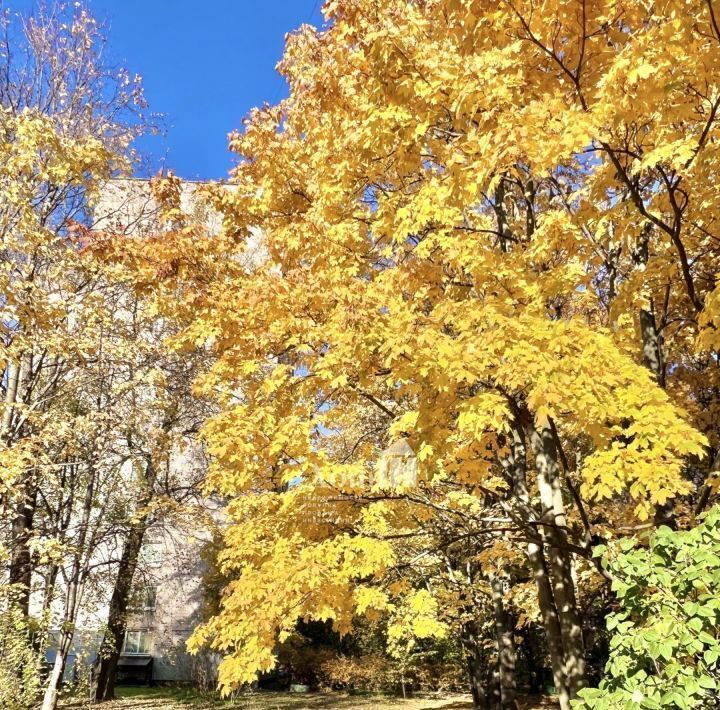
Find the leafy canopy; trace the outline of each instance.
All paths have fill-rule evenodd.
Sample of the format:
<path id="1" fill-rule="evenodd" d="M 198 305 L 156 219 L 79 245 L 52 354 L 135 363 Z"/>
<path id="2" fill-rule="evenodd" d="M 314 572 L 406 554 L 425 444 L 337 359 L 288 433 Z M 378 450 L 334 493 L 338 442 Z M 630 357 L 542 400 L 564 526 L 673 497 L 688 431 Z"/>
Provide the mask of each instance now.
<path id="1" fill-rule="evenodd" d="M 657 507 L 687 495 L 708 475 L 707 446 L 718 447 L 717 274 L 720 269 L 717 176 L 720 38 L 712 4 L 673 0 L 652 4 L 625 1 L 333 0 L 325 4 L 326 29 L 302 28 L 290 38 L 281 68 L 291 85 L 288 100 L 254 111 L 230 143 L 240 160 L 229 189 L 218 189 L 214 198 L 225 228 L 217 240 L 177 241 L 173 262 L 183 277 L 176 307 L 193 317 L 179 344 L 212 349 L 216 364 L 197 384 L 222 410 L 205 428 L 213 463 L 208 486 L 232 500 L 223 562 L 232 576 L 220 614 L 195 637 L 228 653 L 220 674 L 226 688 L 245 682 L 272 663 L 274 643 L 300 618 L 333 618 L 340 627 L 370 606 L 354 604 L 356 585 L 385 584 L 403 556 L 392 537 L 422 533 L 448 509 L 472 518 L 480 507 L 518 519 L 539 501 L 540 468 L 526 496 L 510 482 L 507 467 L 513 431 L 550 432 L 567 475 L 557 478 L 555 503 L 575 502 L 567 520 L 575 555 L 588 556 L 592 535 L 650 518 Z M 378 452 L 401 437 L 417 452 L 421 506 L 372 485 Z M 313 504 L 325 511 L 322 520 L 310 513 Z"/>

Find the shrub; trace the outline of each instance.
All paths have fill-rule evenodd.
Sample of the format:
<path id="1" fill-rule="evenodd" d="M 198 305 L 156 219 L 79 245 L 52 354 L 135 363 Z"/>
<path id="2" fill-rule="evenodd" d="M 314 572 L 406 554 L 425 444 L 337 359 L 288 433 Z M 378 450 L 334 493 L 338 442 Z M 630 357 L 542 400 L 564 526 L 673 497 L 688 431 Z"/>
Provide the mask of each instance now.
<path id="1" fill-rule="evenodd" d="M 720 620 L 720 506 L 708 513 L 701 524 L 689 531 L 674 531 L 666 527 L 659 528 L 652 536 L 647 547 L 640 546 L 636 540 L 621 540 L 612 549 L 599 548 L 598 554 L 604 554 L 604 563 L 613 576 L 612 587 L 621 607 L 607 618 L 607 626 L 612 635 L 609 658 L 600 688 L 583 690 L 575 707 L 596 709 L 675 708 L 681 709 L 717 707 L 720 683 L 720 637 L 718 627 Z"/>
<path id="2" fill-rule="evenodd" d="M 41 688 L 42 671 L 44 656 L 39 648 L 40 625 L 31 620 L 27 619 L 13 602 L 13 588 L 0 586 L 0 708 L 7 710 L 24 710 L 33 706 L 36 701 Z"/>
<path id="3" fill-rule="evenodd" d="M 342 655 L 335 656 L 325 661 L 320 668 L 320 672 L 323 684 L 327 689 L 336 688 L 365 691 L 373 691 L 392 690 L 395 683 L 394 676 L 393 662 L 385 656 L 378 654 L 369 654 L 357 657 Z"/>

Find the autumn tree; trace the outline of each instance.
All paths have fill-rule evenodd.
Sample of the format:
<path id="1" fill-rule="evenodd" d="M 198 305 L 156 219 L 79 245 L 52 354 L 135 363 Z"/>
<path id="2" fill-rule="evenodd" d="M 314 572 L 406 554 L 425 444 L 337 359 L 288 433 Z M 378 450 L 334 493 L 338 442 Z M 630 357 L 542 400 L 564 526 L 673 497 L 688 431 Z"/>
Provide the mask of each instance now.
<path id="1" fill-rule="evenodd" d="M 180 524 L 184 530 L 205 530 L 213 526 L 211 506 L 199 494 L 205 471 L 205 457 L 196 438 L 200 425 L 212 412 L 206 399 L 196 397 L 192 391 L 193 380 L 205 369 L 206 353 L 201 349 L 186 353 L 173 352 L 166 345 L 179 328 L 166 304 L 173 294 L 154 285 L 166 266 L 148 258 L 154 251 L 154 240 L 166 241 L 175 229 L 204 234 L 210 230 L 208 211 L 202 198 L 172 176 L 141 182 L 119 181 L 107 186 L 103 209 L 107 215 L 83 234 L 87 262 L 96 264 L 106 276 L 108 292 L 116 292 L 118 303 L 106 341 L 113 354 L 107 358 L 115 379 L 113 400 L 108 413 L 112 423 L 109 429 L 115 451 L 128 466 L 121 478 L 124 487 L 122 513 L 118 516 L 116 538 L 120 548 L 107 589 L 108 615 L 100 650 L 94 694 L 97 701 L 113 700 L 119 659 L 132 606 L 132 593 L 137 590 L 143 571 L 141 553 L 149 531 Z M 193 212 L 185 215 L 179 208 L 183 189 Z"/>
<path id="2" fill-rule="evenodd" d="M 3 11 L 0 103 L 2 107 L 2 188 L 0 192 L 2 223 L 2 424 L 0 454 L 0 517 L 4 568 L 0 583 L 12 590 L 12 608 L 2 608 L 12 618 L 24 618 L 28 629 L 31 594 L 36 591 L 45 622 L 55 613 L 62 629 L 43 707 L 54 708 L 80 607 L 87 599 L 89 577 L 98 571 L 97 549 L 118 533 L 112 513 L 120 493 L 122 455 L 117 446 L 121 393 L 128 385 L 123 345 L 115 328 L 127 289 L 120 276 L 90 257 L 82 227 L 92 221 L 92 209 L 110 178 L 130 170 L 136 161 L 131 142 L 149 127 L 139 79 L 108 64 L 105 32 L 81 5 L 41 4 L 31 15 Z M 32 640 L 36 650 L 43 650 L 47 639 L 37 632 Z"/>
<path id="3" fill-rule="evenodd" d="M 577 570 L 593 564 L 592 548 L 599 540 L 664 518 L 682 526 L 716 494 L 714 460 L 717 449 L 718 194 L 716 188 L 719 41 L 718 8 L 709 0 L 696 6 L 670 0 L 663 4 L 454 0 L 330 1 L 325 4 L 327 28 L 304 27 L 291 37 L 281 68 L 291 87 L 289 99 L 254 111 L 230 144 L 240 159 L 231 190 L 219 190 L 215 201 L 224 218 L 224 234 L 212 243 L 184 246 L 206 265 L 187 276 L 180 306 L 195 313 L 185 341 L 213 347 L 217 364 L 198 384 L 224 410 L 205 427 L 214 462 L 209 485 L 232 501 L 224 564 L 237 577 L 226 589 L 222 612 L 196 638 L 228 653 L 220 672 L 225 689 L 250 680 L 272 663 L 274 643 L 296 613 L 285 601 L 296 598 L 305 618 L 333 618 L 340 629 L 369 608 L 353 591 L 382 578 L 397 560 L 389 535 L 415 524 L 399 506 L 381 538 L 354 533 L 351 527 L 374 512 L 366 496 L 379 454 L 387 444 L 405 437 L 419 459 L 418 489 L 449 500 L 457 486 L 484 508 L 495 504 L 523 535 L 518 541 L 532 574 L 555 681 L 563 709 L 588 681 Z M 277 510 L 306 493 L 331 510 L 336 525 L 322 532 L 275 524 Z M 248 252 L 255 250 L 261 230 L 261 255 L 248 265 Z M 307 535 L 321 536 L 308 548 Z M 223 255 L 223 270 L 211 262 Z"/>
<path id="4" fill-rule="evenodd" d="M 4 361 L 2 442 L 3 476 L 3 522 L 11 520 L 9 582 L 23 587 L 21 605 L 27 614 L 33 564 L 31 546 L 39 488 L 45 476 L 62 464 L 65 453 L 57 429 L 69 421 L 52 409 L 64 387 L 78 387 L 81 383 L 70 375 L 91 359 L 97 348 L 97 333 L 88 317 L 98 279 L 80 265 L 80 251 L 72 236 L 72 222 L 82 220 L 101 183 L 118 170 L 127 169 L 131 142 L 143 128 L 142 111 L 144 104 L 138 83 L 122 72 L 112 74 L 102 61 L 103 33 L 83 8 L 59 5 L 41 8 L 31 16 L 3 13 L 4 49 L 0 66 L 3 144 L 2 234 L 3 352 Z"/>

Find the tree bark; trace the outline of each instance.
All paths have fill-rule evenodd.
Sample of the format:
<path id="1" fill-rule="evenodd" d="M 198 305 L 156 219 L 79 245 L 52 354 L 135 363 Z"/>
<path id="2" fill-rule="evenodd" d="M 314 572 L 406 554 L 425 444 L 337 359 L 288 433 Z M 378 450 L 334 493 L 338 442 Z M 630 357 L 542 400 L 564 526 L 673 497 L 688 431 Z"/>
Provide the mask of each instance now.
<path id="1" fill-rule="evenodd" d="M 662 336 L 658 328 L 652 298 L 648 307 L 639 310 L 639 320 L 642 345 L 643 361 L 661 387 L 666 389 L 666 368 L 663 350 Z M 632 257 L 635 264 L 644 269 L 649 259 L 649 245 L 653 230 L 652 222 L 647 222 L 643 228 L 632 252 Z M 665 525 L 676 529 L 675 509 L 674 501 L 671 500 L 657 507 L 654 520 L 656 526 Z"/>
<path id="2" fill-rule="evenodd" d="M 81 518 L 78 530 L 77 549 L 73 559 L 73 563 L 69 578 L 64 608 L 64 616 L 61 628 L 60 640 L 53 667 L 50 673 L 42 705 L 42 710 L 55 710 L 58 700 L 58 695 L 64 674 L 70 649 L 73 641 L 77 616 L 80 604 L 81 590 L 86 576 L 91 553 L 86 547 L 88 529 L 95 495 L 95 471 L 91 471 L 86 489 Z"/>
<path id="3" fill-rule="evenodd" d="M 14 406 L 17 400 L 17 395 L 20 376 L 20 366 L 13 362 L 9 362 L 6 371 L 7 382 L 5 396 L 5 405 L 0 436 L 5 443 L 9 443 L 10 436 L 15 408 Z"/>
<path id="4" fill-rule="evenodd" d="M 568 547 L 566 518 L 562 492 L 558 455 L 551 427 L 547 424 L 537 426 L 527 423 L 528 432 L 535 457 L 537 480 L 542 505 L 541 532 L 545 544 L 554 600 L 561 631 L 564 654 L 564 670 L 571 700 L 576 697 L 578 691 L 586 686 L 586 675 L 582 623 L 576 599 L 572 560 Z"/>
<path id="5" fill-rule="evenodd" d="M 37 488 L 29 481 L 29 473 L 21 485 L 22 494 L 12 524 L 11 559 L 9 573 L 9 584 L 18 586 L 19 590 L 17 601 L 18 607 L 24 615 L 28 617 L 29 611 L 33 565 L 29 544 L 32 533 L 37 502 Z"/>
<path id="6" fill-rule="evenodd" d="M 474 623 L 466 623 L 462 625 L 461 636 L 461 642 L 464 650 L 470 688 L 475 710 L 490 710 L 490 705 L 486 677 L 486 665 L 476 628 Z"/>
<path id="7" fill-rule="evenodd" d="M 664 390 L 665 386 L 665 367 L 662 349 L 661 337 L 658 331 L 655 316 L 652 310 L 642 308 L 639 315 L 643 346 L 643 359 L 644 363 L 653 374 L 660 385 Z"/>
<path id="8" fill-rule="evenodd" d="M 570 710 L 570 693 L 565 671 L 565 652 L 557 610 L 546 562 L 541 544 L 531 540 L 527 545 L 527 556 L 536 586 L 538 598 L 538 603 L 542 618 L 544 631 L 552 668 L 554 682 L 562 710 Z M 511 478 L 513 492 L 518 503 L 518 510 L 523 521 L 530 528 L 529 535 L 534 536 L 538 534 L 536 529 L 531 524 L 536 518 L 531 507 L 527 483 L 527 450 L 524 427 L 518 419 L 513 427 L 512 434 L 511 454 L 507 462 L 508 468 Z"/>
<path id="9" fill-rule="evenodd" d="M 114 693 L 117 674 L 117 667 L 123 644 L 127 625 L 128 604 L 133 578 L 137 569 L 139 556 L 145 534 L 150 524 L 150 514 L 147 508 L 152 500 L 156 476 L 156 472 L 152 462 L 148 461 L 145 473 L 144 491 L 136 506 L 140 513 L 132 523 L 122 551 L 110 604 L 106 634 L 102 646 L 102 651 L 94 700 L 101 702 L 114 699 Z"/>
<path id="10" fill-rule="evenodd" d="M 113 700 L 117 673 L 117 667 L 123 644 L 127 623 L 127 611 L 132 582 L 138 563 L 139 555 L 147 525 L 147 515 L 133 524 L 124 545 L 110 602 L 107 629 L 102 645 L 102 656 L 100 662 L 95 698 L 97 702 Z"/>
<path id="11" fill-rule="evenodd" d="M 503 580 L 497 575 L 492 575 L 490 579 L 492 593 L 495 629 L 498 657 L 498 676 L 500 696 L 500 709 L 517 709 L 516 692 L 516 655 L 512 625 L 504 605 Z"/>
<path id="12" fill-rule="evenodd" d="M 28 616 L 32 576 L 32 561 L 29 546 L 33 525 L 37 499 L 37 490 L 31 480 L 31 474 L 26 471 L 18 485 L 19 499 L 15 508 L 10 504 L 13 517 L 11 528 L 11 555 L 8 580 L 11 585 L 17 585 L 19 589 L 17 601 L 19 608 L 24 615 Z M 13 432 L 14 416 L 18 399 L 18 393 L 22 386 L 23 372 L 23 362 L 21 358 L 20 362 L 9 362 L 7 368 L 7 380 L 2 424 L 0 437 L 6 446 L 10 446 L 15 439 Z"/>
<path id="13" fill-rule="evenodd" d="M 650 309 L 642 308 L 639 313 L 640 327 L 643 346 L 643 360 L 646 367 L 650 370 L 660 386 L 665 389 L 666 385 L 665 366 L 662 344 L 662 337 L 659 333 L 651 301 Z M 674 529 L 677 527 L 674 500 L 670 500 L 656 508 L 654 519 L 655 526 L 666 525 Z"/>

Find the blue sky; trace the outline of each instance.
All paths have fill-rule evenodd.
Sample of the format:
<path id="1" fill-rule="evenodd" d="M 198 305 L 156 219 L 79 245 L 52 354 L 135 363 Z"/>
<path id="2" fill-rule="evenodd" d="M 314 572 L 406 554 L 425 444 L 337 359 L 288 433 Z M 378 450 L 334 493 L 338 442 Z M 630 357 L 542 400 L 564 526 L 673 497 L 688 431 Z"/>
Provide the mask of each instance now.
<path id="1" fill-rule="evenodd" d="M 167 154 L 166 162 L 183 178 L 224 178 L 233 161 L 227 150 L 227 132 L 240 126 L 242 117 L 253 107 L 267 101 L 273 103 L 286 94 L 286 86 L 274 68 L 283 51 L 285 34 L 307 21 L 317 25 L 321 23 L 320 2 L 308 0 L 89 0 L 97 17 L 106 16 L 111 27 L 111 51 L 130 69 L 143 75 L 146 95 L 153 110 L 167 114 L 167 138 L 144 141 L 140 147 L 151 152 L 157 162 Z"/>
<path id="2" fill-rule="evenodd" d="M 97 18 L 107 20 L 110 26 L 110 48 L 112 57 L 131 71 L 142 75 L 150 109 L 166 114 L 167 137 L 142 140 L 138 148 L 152 154 L 156 167 L 165 158 L 166 164 L 182 177 L 190 179 L 223 178 L 233 163 L 227 149 L 227 133 L 241 125 L 241 119 L 251 108 L 266 101 L 274 103 L 287 93 L 283 80 L 274 69 L 283 52 L 285 34 L 305 22 L 321 25 L 320 0 L 89 0 L 88 4 Z M 31 0 L 10 0 L 5 6 L 24 9 L 32 5 Z"/>

